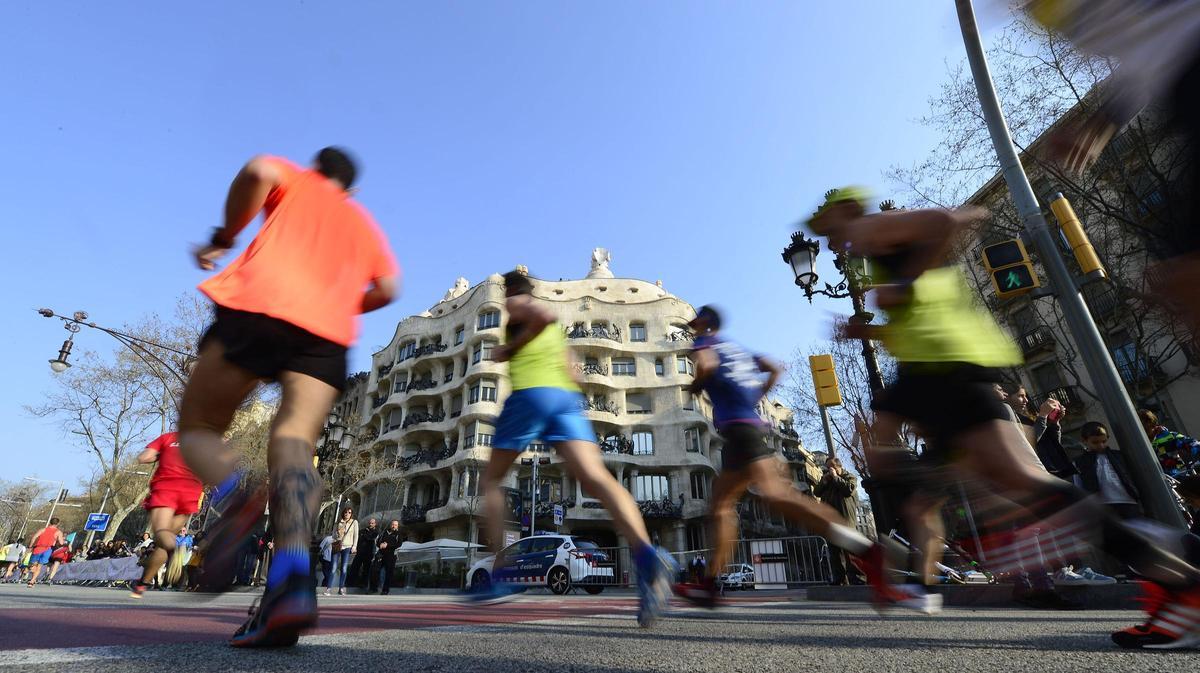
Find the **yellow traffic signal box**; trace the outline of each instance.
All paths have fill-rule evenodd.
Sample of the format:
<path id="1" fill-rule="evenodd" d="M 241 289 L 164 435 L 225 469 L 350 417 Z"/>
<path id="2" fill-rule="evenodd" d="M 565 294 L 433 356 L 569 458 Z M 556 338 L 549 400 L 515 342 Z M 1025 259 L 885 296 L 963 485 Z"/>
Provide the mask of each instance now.
<path id="1" fill-rule="evenodd" d="M 841 395 L 834 366 L 832 355 L 824 354 L 810 356 L 810 366 L 812 373 L 816 398 L 819 406 L 824 407 L 841 405 L 843 400 Z"/>

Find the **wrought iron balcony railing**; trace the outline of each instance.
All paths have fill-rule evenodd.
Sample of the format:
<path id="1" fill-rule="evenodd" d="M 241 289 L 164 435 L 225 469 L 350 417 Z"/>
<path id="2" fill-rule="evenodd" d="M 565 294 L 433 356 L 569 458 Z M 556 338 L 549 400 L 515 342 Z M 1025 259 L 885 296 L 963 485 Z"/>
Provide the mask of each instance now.
<path id="1" fill-rule="evenodd" d="M 609 372 L 608 366 L 592 363 L 576 363 L 575 366 L 577 372 L 584 375 L 600 375 L 607 376 Z"/>
<path id="2" fill-rule="evenodd" d="M 407 387 L 408 392 L 420 391 L 434 388 L 438 386 L 438 382 L 431 378 L 427 378 L 410 382 Z"/>
<path id="3" fill-rule="evenodd" d="M 794 439 L 798 438 L 798 433 L 791 424 L 784 423 L 779 426 L 779 432 L 783 435 Z"/>
<path id="4" fill-rule="evenodd" d="M 807 457 L 803 452 L 787 449 L 782 452 L 785 460 L 789 462 L 796 462 L 803 463 L 807 462 Z"/>
<path id="5" fill-rule="evenodd" d="M 539 500 L 536 507 L 536 514 L 540 517 L 547 516 L 552 514 L 554 506 L 559 505 L 567 509 L 574 507 L 576 503 L 573 499 L 562 499 L 554 501 L 543 501 Z"/>
<path id="6" fill-rule="evenodd" d="M 371 405 L 372 409 L 376 409 L 382 406 L 385 402 L 387 398 L 381 397 L 373 399 Z"/>
<path id="7" fill-rule="evenodd" d="M 439 343 L 432 343 L 418 348 L 413 351 L 410 357 L 413 358 L 417 358 L 436 353 L 444 352 L 449 347 L 445 344 Z"/>
<path id="8" fill-rule="evenodd" d="M 1039 326 L 1021 336 L 1020 341 L 1023 352 L 1027 355 L 1043 351 L 1053 350 L 1056 345 L 1055 338 L 1049 329 L 1043 326 Z"/>
<path id="9" fill-rule="evenodd" d="M 1053 398 L 1057 400 L 1069 409 L 1073 407 L 1077 407 L 1082 405 L 1083 401 L 1073 386 L 1062 386 L 1048 391 L 1038 400 L 1038 404 L 1049 398 Z"/>
<path id="10" fill-rule="evenodd" d="M 641 512 L 644 517 L 649 518 L 669 519 L 682 517 L 682 498 L 678 501 L 672 499 L 664 496 L 661 500 L 638 501 L 638 505 Z"/>
<path id="11" fill-rule="evenodd" d="M 627 454 L 632 455 L 634 446 L 632 439 L 621 436 L 608 438 L 599 443 L 599 447 L 603 453 L 612 454 Z"/>
<path id="12" fill-rule="evenodd" d="M 416 424 L 430 422 L 439 422 L 445 419 L 445 412 L 433 413 L 418 411 L 409 414 L 403 421 L 402 428 L 407 428 Z"/>
<path id="13" fill-rule="evenodd" d="M 694 341 L 695 335 L 690 330 L 684 329 L 678 329 L 665 334 L 668 341 Z"/>
<path id="14" fill-rule="evenodd" d="M 389 365 L 384 365 L 377 368 L 378 377 L 382 378 L 390 373 L 394 369 L 394 364 L 387 364 Z"/>
<path id="15" fill-rule="evenodd" d="M 577 325 L 572 327 L 565 327 L 564 330 L 567 338 L 574 339 L 588 338 L 607 339 L 618 342 L 621 342 L 621 330 L 615 326 L 607 327 L 599 326 L 601 327 L 588 328 L 581 325 Z"/>
<path id="16" fill-rule="evenodd" d="M 585 411 L 593 411 L 606 412 L 615 415 L 620 413 L 619 407 L 612 402 L 607 400 L 589 400 L 585 399 L 580 404 L 581 409 Z"/>

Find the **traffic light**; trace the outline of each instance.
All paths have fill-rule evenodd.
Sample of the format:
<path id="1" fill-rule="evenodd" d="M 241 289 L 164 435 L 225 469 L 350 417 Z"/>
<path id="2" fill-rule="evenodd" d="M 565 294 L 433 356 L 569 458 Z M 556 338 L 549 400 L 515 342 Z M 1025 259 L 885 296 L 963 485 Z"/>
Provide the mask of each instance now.
<path id="1" fill-rule="evenodd" d="M 1107 278 L 1107 274 L 1071 205 L 1062 194 L 1058 192 L 1051 203 L 1051 209 L 1060 226 L 1085 277 L 1100 280 Z"/>
<path id="2" fill-rule="evenodd" d="M 1010 239 L 1002 242 L 987 246 L 983 249 L 983 261 L 998 297 L 1004 299 L 1024 294 L 1041 285 L 1033 269 L 1032 262 L 1022 242 L 1018 239 Z"/>
<path id="3" fill-rule="evenodd" d="M 843 400 L 841 395 L 834 366 L 832 355 L 823 354 L 810 356 L 810 366 L 812 373 L 816 398 L 819 406 L 825 407 L 841 405 Z"/>

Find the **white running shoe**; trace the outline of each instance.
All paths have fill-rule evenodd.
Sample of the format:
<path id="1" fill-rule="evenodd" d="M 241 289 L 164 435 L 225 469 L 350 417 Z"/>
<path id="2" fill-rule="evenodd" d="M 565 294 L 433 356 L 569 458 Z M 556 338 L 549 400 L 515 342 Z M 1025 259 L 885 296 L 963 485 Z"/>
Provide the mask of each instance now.
<path id="1" fill-rule="evenodd" d="M 1112 585 L 1117 583 L 1117 579 L 1096 572 L 1089 567 L 1085 567 L 1077 574 L 1083 578 L 1088 585 L 1093 586 Z"/>
<path id="2" fill-rule="evenodd" d="M 1091 584 L 1085 577 L 1078 573 L 1074 572 L 1072 566 L 1065 566 L 1057 571 L 1053 577 L 1053 582 L 1055 586 L 1087 586 Z"/>

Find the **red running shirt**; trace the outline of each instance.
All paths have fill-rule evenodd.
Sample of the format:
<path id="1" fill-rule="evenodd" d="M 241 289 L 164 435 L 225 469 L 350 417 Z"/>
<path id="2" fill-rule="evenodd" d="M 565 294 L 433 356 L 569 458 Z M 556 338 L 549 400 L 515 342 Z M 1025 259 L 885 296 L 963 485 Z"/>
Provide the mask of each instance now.
<path id="1" fill-rule="evenodd" d="M 31 552 L 36 554 L 52 548 L 56 541 L 59 530 L 56 526 L 47 526 L 35 540 L 32 546 Z"/>
<path id="2" fill-rule="evenodd" d="M 198 478 L 193 475 L 182 458 L 179 449 L 178 432 L 168 432 L 158 437 L 149 443 L 146 448 L 156 451 L 158 455 L 157 467 L 151 480 L 151 490 L 157 490 L 161 488 L 181 489 L 194 488 L 198 493 L 203 487 Z"/>

